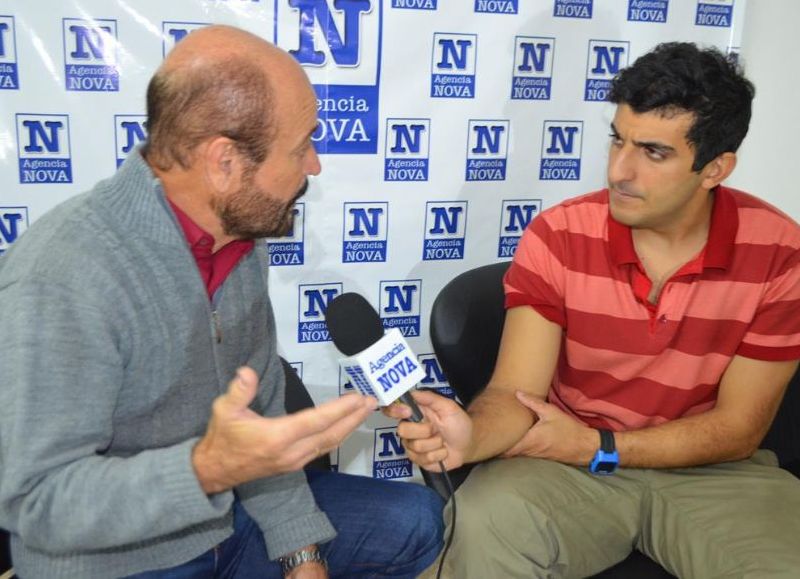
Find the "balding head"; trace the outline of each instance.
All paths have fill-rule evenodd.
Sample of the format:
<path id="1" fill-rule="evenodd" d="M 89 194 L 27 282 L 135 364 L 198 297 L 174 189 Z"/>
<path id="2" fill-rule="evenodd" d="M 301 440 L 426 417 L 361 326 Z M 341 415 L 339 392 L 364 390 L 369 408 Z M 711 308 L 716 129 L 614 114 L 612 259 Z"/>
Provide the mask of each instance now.
<path id="1" fill-rule="evenodd" d="M 275 107 L 279 99 L 293 98 L 290 91 L 308 87 L 308 82 L 300 66 L 285 52 L 259 37 L 242 30 L 226 26 L 212 26 L 192 32 L 175 46 L 151 80 L 147 94 L 148 133 L 145 156 L 152 165 L 161 170 L 169 170 L 176 163 L 184 169 L 191 167 L 195 148 L 209 138 L 221 135 L 231 139 L 242 154 L 252 163 L 259 164 L 265 159 L 276 130 Z M 275 88 L 280 86 L 281 94 Z"/>

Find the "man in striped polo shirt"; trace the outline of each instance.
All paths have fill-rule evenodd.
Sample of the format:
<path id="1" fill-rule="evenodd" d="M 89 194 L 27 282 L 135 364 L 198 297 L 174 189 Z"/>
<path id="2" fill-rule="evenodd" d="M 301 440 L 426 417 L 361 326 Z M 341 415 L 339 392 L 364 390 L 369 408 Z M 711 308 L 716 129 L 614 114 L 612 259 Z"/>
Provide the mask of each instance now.
<path id="1" fill-rule="evenodd" d="M 505 280 L 507 315 L 497 364 L 491 381 L 466 412 L 430 392 L 417 395 L 431 424 L 401 423 L 399 430 L 411 458 L 432 471 L 443 458 L 448 468 L 500 456 L 476 468 L 458 492 L 459 510 L 454 546 L 446 564 L 455 578 L 590 576 L 624 559 L 635 546 L 680 577 L 794 577 L 800 570 L 800 481 L 778 467 L 773 453 L 758 449 L 800 359 L 800 227 L 783 213 L 752 196 L 720 185 L 736 166 L 736 150 L 747 132 L 754 89 L 733 63 L 716 50 L 700 50 L 692 44 L 670 42 L 641 57 L 614 80 L 610 99 L 618 106 L 611 127 L 607 189 L 572 199 L 542 213 L 526 230 Z M 393 409 L 394 416 L 405 417 L 406 409 Z"/>

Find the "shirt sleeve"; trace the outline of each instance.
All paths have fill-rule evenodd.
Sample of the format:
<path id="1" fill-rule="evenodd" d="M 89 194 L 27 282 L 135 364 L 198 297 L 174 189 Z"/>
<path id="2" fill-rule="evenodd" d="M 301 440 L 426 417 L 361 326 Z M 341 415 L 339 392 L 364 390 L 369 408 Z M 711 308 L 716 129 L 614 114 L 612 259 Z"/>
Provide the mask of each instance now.
<path id="1" fill-rule="evenodd" d="M 511 265 L 504 278 L 505 300 L 506 309 L 521 306 L 531 306 L 546 319 L 566 328 L 566 316 L 564 295 L 565 275 L 564 257 L 566 254 L 564 237 L 551 227 L 550 216 L 552 212 L 546 212 L 533 219 L 521 238 Z"/>
<path id="2" fill-rule="evenodd" d="M 239 486 L 236 490 L 244 508 L 256 522 L 263 533 L 269 555 L 273 560 L 308 545 L 326 542 L 334 538 L 336 533 L 327 516 L 318 507 L 303 470 L 257 480 Z M 259 386 L 258 403 L 260 412 L 265 416 L 285 416 L 285 378 L 283 366 L 277 353 L 274 316 L 270 304 L 268 322 L 271 347 L 268 364 Z"/>
<path id="3" fill-rule="evenodd" d="M 736 354 L 746 357 L 768 361 L 783 361 L 800 359 L 800 249 L 794 249 L 776 271 L 776 275 L 768 283 L 758 310 L 747 331 Z"/>

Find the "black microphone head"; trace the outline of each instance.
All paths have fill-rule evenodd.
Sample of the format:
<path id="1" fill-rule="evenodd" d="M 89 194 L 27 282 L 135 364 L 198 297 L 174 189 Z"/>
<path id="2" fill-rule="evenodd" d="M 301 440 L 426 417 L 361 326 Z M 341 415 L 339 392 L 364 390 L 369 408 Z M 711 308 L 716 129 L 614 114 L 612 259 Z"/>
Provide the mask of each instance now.
<path id="1" fill-rule="evenodd" d="M 325 316 L 327 327 L 335 347 L 346 356 L 351 356 L 364 350 L 382 338 L 384 334 L 384 328 L 378 313 L 363 296 L 356 293 L 348 292 L 335 297 L 327 306 Z"/>

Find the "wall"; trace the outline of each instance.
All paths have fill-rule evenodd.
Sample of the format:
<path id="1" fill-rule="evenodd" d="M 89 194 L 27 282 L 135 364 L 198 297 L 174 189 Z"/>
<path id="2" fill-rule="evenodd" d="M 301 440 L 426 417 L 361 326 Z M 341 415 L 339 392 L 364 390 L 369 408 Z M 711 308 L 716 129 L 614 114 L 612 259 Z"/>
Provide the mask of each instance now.
<path id="1" fill-rule="evenodd" d="M 740 151 L 738 166 L 730 180 L 730 184 L 753 193 L 777 206 L 792 216 L 796 221 L 800 221 L 800 196 L 797 179 L 792 172 L 795 163 L 800 163 L 800 62 L 797 58 L 797 25 L 800 20 L 800 3 L 795 0 L 757 0 L 748 3 L 742 36 L 741 54 L 747 75 L 756 84 L 756 95 L 750 131 Z"/>

